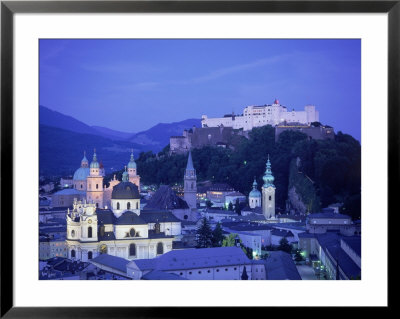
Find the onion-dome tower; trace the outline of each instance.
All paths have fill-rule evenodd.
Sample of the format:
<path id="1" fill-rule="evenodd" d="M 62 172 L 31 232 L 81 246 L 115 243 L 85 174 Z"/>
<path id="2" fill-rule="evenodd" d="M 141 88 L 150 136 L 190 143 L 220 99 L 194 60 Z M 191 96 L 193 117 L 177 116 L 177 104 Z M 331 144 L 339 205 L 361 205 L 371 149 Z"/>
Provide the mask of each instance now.
<path id="1" fill-rule="evenodd" d="M 262 207 L 264 216 L 268 219 L 276 217 L 275 216 L 275 191 L 276 189 L 274 183 L 274 177 L 272 174 L 270 159 L 268 154 L 268 159 L 266 165 L 266 170 L 264 174 L 263 179 L 264 183 L 262 187 Z"/>

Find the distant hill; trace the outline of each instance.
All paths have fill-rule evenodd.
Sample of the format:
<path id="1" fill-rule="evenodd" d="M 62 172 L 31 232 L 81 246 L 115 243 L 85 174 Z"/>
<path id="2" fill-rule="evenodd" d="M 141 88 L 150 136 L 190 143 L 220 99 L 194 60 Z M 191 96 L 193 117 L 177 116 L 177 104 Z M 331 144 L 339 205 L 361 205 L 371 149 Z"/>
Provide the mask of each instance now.
<path id="1" fill-rule="evenodd" d="M 188 119 L 179 122 L 167 123 L 160 123 L 149 129 L 135 134 L 131 138 L 127 139 L 135 144 L 151 146 L 152 150 L 157 152 L 162 150 L 165 146 L 169 144 L 170 136 L 181 136 L 184 129 L 189 129 L 194 126 L 201 127 L 201 119 Z"/>
<path id="2" fill-rule="evenodd" d="M 133 133 L 123 132 L 110 129 L 105 127 L 97 126 L 92 126 L 98 133 L 99 135 L 115 140 L 126 140 L 131 137 Z"/>
<path id="3" fill-rule="evenodd" d="M 183 129 L 189 129 L 194 126 L 201 127 L 201 121 L 196 119 L 190 119 L 173 123 L 160 123 L 149 129 L 135 134 L 118 131 L 99 126 L 90 126 L 72 117 L 50 109 L 44 106 L 39 106 L 40 162 L 40 175 L 67 175 L 72 174 L 79 166 L 84 150 L 86 150 L 88 159 L 91 160 L 93 149 L 96 148 L 99 160 L 102 160 L 107 172 L 121 169 L 128 163 L 129 159 L 130 149 L 134 148 L 134 153 L 137 159 L 140 152 L 145 152 L 149 151 L 158 152 L 168 145 L 170 136 L 175 135 L 182 135 Z"/>
<path id="4" fill-rule="evenodd" d="M 56 111 L 54 111 L 44 106 L 39 106 L 39 124 L 49 126 L 56 127 L 62 129 L 80 133 L 88 134 L 99 135 L 99 132 L 95 129 L 88 125 L 70 116 L 68 116 Z"/>
<path id="5" fill-rule="evenodd" d="M 88 160 L 91 161 L 94 147 L 98 156 L 98 160 L 103 163 L 107 173 L 121 169 L 129 162 L 130 156 L 130 149 L 133 147 L 136 159 L 140 152 L 150 150 L 145 146 L 139 145 L 126 141 L 115 141 L 101 136 L 90 134 L 84 134 L 45 125 L 40 125 L 39 130 L 39 163 L 41 175 L 72 175 L 76 169 L 80 166 L 80 162 L 83 156 L 83 152 L 86 151 Z"/>

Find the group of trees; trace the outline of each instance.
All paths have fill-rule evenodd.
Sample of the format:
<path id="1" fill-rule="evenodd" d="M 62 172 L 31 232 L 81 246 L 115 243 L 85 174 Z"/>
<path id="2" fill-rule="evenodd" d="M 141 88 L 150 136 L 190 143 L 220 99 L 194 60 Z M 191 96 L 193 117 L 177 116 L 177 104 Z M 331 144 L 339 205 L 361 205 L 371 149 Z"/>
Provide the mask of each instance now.
<path id="1" fill-rule="evenodd" d="M 252 249 L 244 246 L 238 235 L 232 233 L 227 236 L 224 236 L 222 227 L 220 223 L 217 223 L 215 228 L 212 231 L 209 221 L 204 217 L 196 231 L 196 238 L 197 244 L 196 248 L 224 247 L 240 246 L 248 258 L 252 259 Z"/>
<path id="2" fill-rule="evenodd" d="M 205 218 L 201 219 L 201 224 L 196 231 L 196 234 L 197 248 L 221 247 L 224 239 L 223 231 L 220 223 L 217 223 L 217 224 L 214 230 L 212 230 L 209 221 Z"/>
<path id="3" fill-rule="evenodd" d="M 305 191 L 305 198 L 309 194 L 317 204 L 311 205 L 310 213 L 335 202 L 343 202 L 342 212 L 350 215 L 354 218 L 358 218 L 360 214 L 361 170 L 361 147 L 359 142 L 349 135 L 338 132 L 333 140 L 310 140 L 304 133 L 297 131 L 283 131 L 275 142 L 275 129 L 268 125 L 262 127 L 254 128 L 249 133 L 249 138 L 241 140 L 234 150 L 210 146 L 192 150 L 193 160 L 196 169 L 198 181 L 208 180 L 214 182 L 227 183 L 247 196 L 255 176 L 259 187 L 263 184 L 262 178 L 269 153 L 277 190 L 275 199 L 277 208 L 284 208 L 286 204 L 291 174 L 302 174 L 312 183 L 312 187 Z M 184 172 L 187 161 L 187 155 L 178 154 L 169 156 L 167 147 L 161 152 L 155 155 L 151 152 L 141 153 L 137 161 L 138 166 L 143 183 L 150 184 L 182 184 Z M 290 169 L 293 162 L 299 164 L 296 171 Z"/>

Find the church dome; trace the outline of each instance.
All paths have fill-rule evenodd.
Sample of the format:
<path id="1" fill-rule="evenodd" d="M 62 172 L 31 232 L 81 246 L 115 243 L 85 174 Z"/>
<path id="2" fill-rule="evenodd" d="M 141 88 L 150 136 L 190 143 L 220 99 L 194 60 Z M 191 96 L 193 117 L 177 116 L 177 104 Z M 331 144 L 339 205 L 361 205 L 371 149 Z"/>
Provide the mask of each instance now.
<path id="1" fill-rule="evenodd" d="M 256 178 L 254 178 L 253 187 L 252 191 L 249 193 L 249 197 L 252 197 L 261 198 L 261 193 L 262 192 L 258 191 L 257 186 Z"/>
<path id="2" fill-rule="evenodd" d="M 140 199 L 140 196 L 138 188 L 136 185 L 130 182 L 122 182 L 114 186 L 112 193 L 112 199 Z"/>
<path id="3" fill-rule="evenodd" d="M 89 176 L 90 172 L 90 169 L 87 167 L 79 167 L 75 172 L 73 176 L 73 180 L 75 181 L 79 181 L 86 180 L 87 176 Z"/>
<path id="4" fill-rule="evenodd" d="M 249 197 L 252 197 L 261 198 L 261 192 L 256 189 L 254 189 L 249 193 Z"/>

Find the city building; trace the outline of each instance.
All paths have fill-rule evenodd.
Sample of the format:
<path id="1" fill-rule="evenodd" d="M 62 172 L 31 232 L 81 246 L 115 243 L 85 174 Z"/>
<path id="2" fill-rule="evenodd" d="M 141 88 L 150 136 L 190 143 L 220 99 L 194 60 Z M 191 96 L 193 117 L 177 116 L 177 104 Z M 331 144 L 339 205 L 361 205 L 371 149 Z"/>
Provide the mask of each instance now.
<path id="1" fill-rule="evenodd" d="M 304 111 L 288 111 L 286 106 L 282 105 L 276 98 L 272 105 L 254 106 L 249 106 L 245 107 L 242 115 L 227 115 L 221 118 L 210 118 L 206 115 L 202 115 L 202 127 L 230 127 L 234 129 L 242 129 L 245 131 L 249 131 L 256 127 L 267 125 L 271 125 L 274 126 L 285 121 L 290 122 L 298 122 L 304 124 L 310 124 L 313 122 L 319 122 L 319 113 L 313 105 L 309 105 L 305 106 Z"/>
<path id="2" fill-rule="evenodd" d="M 214 248 L 188 249 L 171 251 L 157 258 L 151 259 L 140 259 L 131 261 L 127 265 L 127 275 L 135 280 L 142 279 L 143 276 L 155 270 L 175 275 L 190 280 L 240 280 L 244 279 L 249 280 L 266 280 L 265 267 L 264 263 L 248 259 L 242 249 L 238 247 L 218 247 Z"/>

